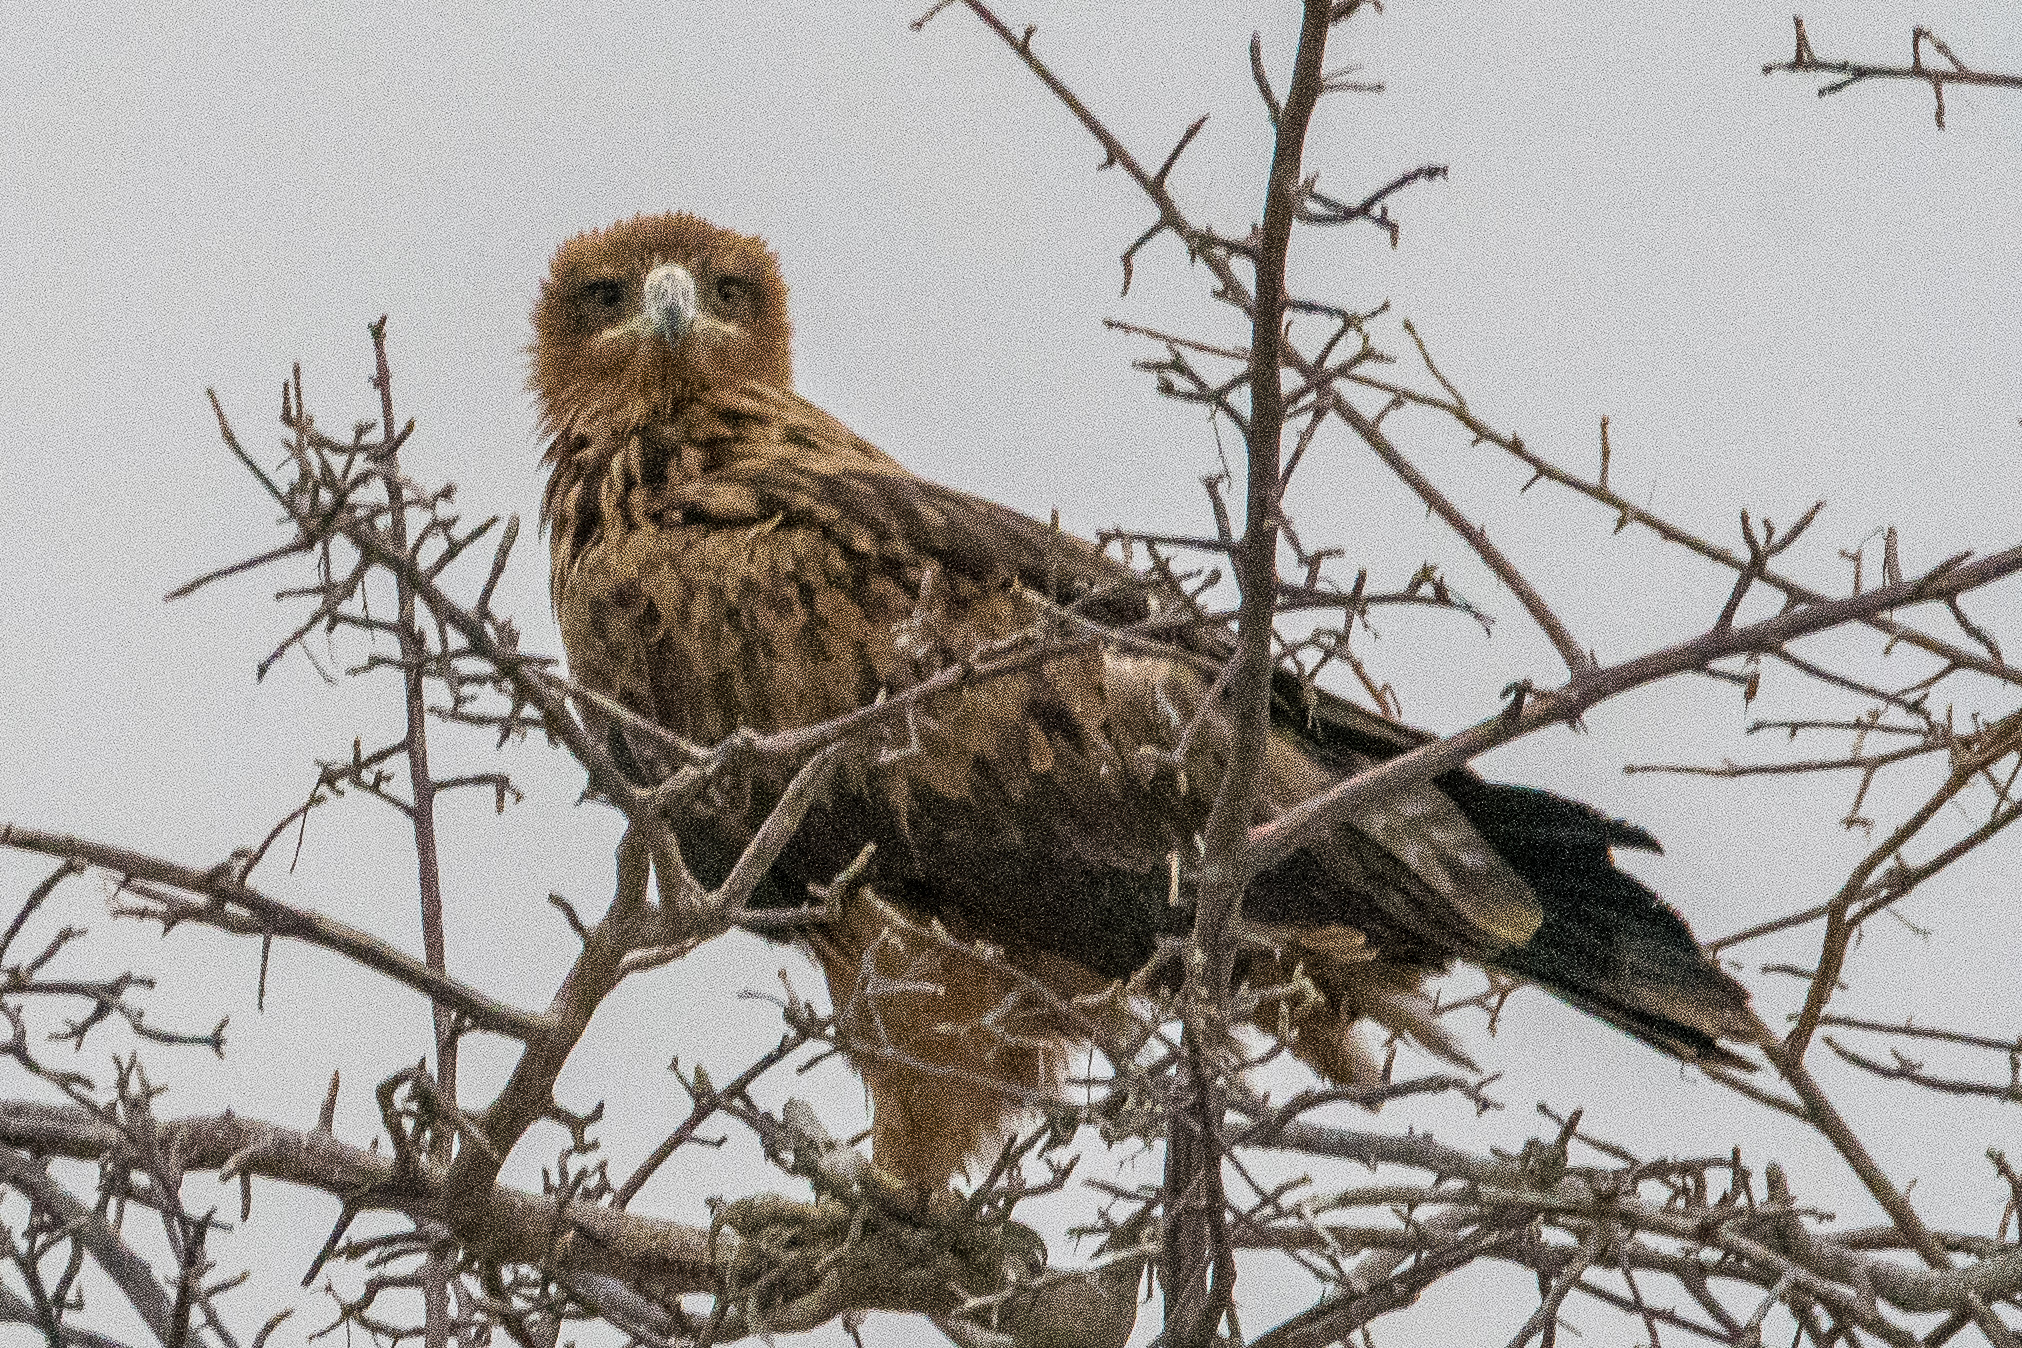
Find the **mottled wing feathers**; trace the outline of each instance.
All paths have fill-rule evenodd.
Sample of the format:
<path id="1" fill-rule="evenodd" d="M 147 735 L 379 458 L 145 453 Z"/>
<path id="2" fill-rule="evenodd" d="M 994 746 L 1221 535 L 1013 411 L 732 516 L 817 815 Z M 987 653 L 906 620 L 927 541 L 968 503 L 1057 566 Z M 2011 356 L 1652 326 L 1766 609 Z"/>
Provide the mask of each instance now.
<path id="1" fill-rule="evenodd" d="M 771 519 L 821 529 L 850 550 L 907 563 L 929 563 L 977 580 L 1014 579 L 1035 594 L 1073 603 L 1096 591 L 1116 593 L 1114 601 L 1095 610 L 1104 621 L 1119 624 L 1144 615 L 1150 591 L 1142 577 L 1084 541 L 996 503 L 919 478 L 794 394 L 747 388 L 734 400 L 711 401 L 690 414 L 694 420 L 709 420 L 735 436 L 735 449 L 721 446 L 722 460 L 709 476 L 684 482 L 653 498 L 670 514 L 685 513 L 723 524 Z"/>
<path id="2" fill-rule="evenodd" d="M 654 603 L 655 614 L 692 614 L 700 624 L 688 637 L 659 629 L 656 667 L 693 702 L 713 678 L 720 713 L 698 718 L 692 706 L 664 705 L 655 713 L 703 739 L 746 723 L 762 730 L 827 718 L 900 687 L 917 673 L 897 638 L 938 627 L 942 661 L 959 659 L 1038 620 L 1052 590 L 1063 598 L 1105 594 L 1112 610 L 1146 611 L 1151 593 L 1135 574 L 1086 544 L 1005 507 L 912 476 L 790 394 L 746 390 L 733 406 L 689 410 L 709 472 L 640 493 L 639 515 L 661 533 L 647 551 L 681 558 L 669 573 L 681 594 Z M 1147 954 L 1131 906 L 1163 898 L 1167 854 L 1189 851 L 1220 776 L 1229 731 L 1220 705 L 1203 708 L 1198 648 L 1058 658 L 1039 673 L 993 680 L 934 710 L 921 761 L 883 769 L 890 811 L 917 852 L 932 833 L 936 872 L 956 894 L 988 888 L 1014 921 L 1065 935 L 1090 926 L 1139 931 L 1101 965 Z M 1344 897 L 1394 945 L 1420 950 L 1427 967 L 1456 952 L 1484 960 L 1528 939 L 1543 919 L 1538 899 L 1444 793 L 1430 784 L 1408 789 L 1365 811 L 1312 856 L 1327 876 L 1321 886 L 1264 883 L 1253 910 L 1259 922 L 1338 920 Z M 1418 741 L 1331 697 L 1320 704 L 1336 734 L 1322 762 L 1291 732 L 1274 745 L 1264 817 L 1328 786 L 1337 777 Z M 1144 760 L 1174 750 L 1198 716 L 1184 775 L 1159 777 Z M 863 652 L 850 668 L 801 673 L 808 648 Z M 950 587 L 933 615 L 913 612 L 928 569 L 940 570 Z M 763 669 L 772 687 L 726 688 L 745 669 Z M 972 863 L 979 871 L 973 888 L 953 872 Z M 1032 906 L 1033 884 L 1054 901 Z M 633 563 L 644 573 L 656 568 L 651 554 Z M 1192 791 L 1172 795 L 1182 776 Z"/>

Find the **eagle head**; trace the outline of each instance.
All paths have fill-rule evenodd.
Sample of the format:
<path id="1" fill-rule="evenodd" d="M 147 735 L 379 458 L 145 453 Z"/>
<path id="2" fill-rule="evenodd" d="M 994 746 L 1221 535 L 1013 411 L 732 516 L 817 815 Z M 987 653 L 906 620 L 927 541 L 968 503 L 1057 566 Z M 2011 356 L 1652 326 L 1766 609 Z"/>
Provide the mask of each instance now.
<path id="1" fill-rule="evenodd" d="M 558 248 L 535 308 L 530 386 L 540 401 L 544 432 L 564 438 L 594 426 L 607 432 L 665 417 L 680 403 L 706 390 L 756 383 L 787 389 L 791 383 L 787 290 L 773 253 L 762 239 L 729 231 L 689 213 L 637 217 L 575 236 Z"/>

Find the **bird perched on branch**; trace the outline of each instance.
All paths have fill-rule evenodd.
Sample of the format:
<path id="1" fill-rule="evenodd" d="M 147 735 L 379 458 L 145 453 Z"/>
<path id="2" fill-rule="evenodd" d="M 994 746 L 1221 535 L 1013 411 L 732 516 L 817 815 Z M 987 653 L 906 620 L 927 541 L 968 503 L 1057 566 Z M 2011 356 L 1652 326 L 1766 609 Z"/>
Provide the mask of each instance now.
<path id="1" fill-rule="evenodd" d="M 1196 841 L 1219 785 L 1232 731 L 1215 679 L 1227 637 L 1162 616 L 1168 594 L 1095 548 L 1012 510 L 920 478 L 792 391 L 786 285 L 766 244 L 686 214 L 663 214 L 579 235 L 559 248 L 535 309 L 532 375 L 551 474 L 544 498 L 555 602 L 574 678 L 694 743 L 819 724 L 885 700 L 899 704 L 860 738 L 753 901 L 794 907 L 874 842 L 870 866 L 837 917 L 805 928 L 873 1099 L 875 1158 L 921 1184 L 940 1184 L 995 1135 L 1010 1110 L 1046 1098 L 1078 1027 L 1071 1000 L 1136 976 L 1182 934 Z M 1460 772 L 1390 795 L 1255 879 L 1243 910 L 1258 949 L 1240 967 L 1252 984 L 1304 980 L 1304 1000 L 1257 1016 L 1333 1082 L 1369 1081 L 1377 1069 L 1353 1027 L 1363 1020 L 1464 1062 L 1420 986 L 1457 957 L 1524 978 L 1680 1059 L 1738 1062 L 1720 1042 L 1755 1034 L 1746 994 L 1701 951 L 1678 914 L 1612 862 L 1612 847 L 1657 849 L 1649 834 L 1580 803 Z M 1286 676 L 1277 682 L 1261 819 L 1427 737 Z M 681 825 L 682 847 L 703 883 L 720 882 L 784 785 L 791 764 Z M 905 692 L 953 668 L 975 672 L 915 701 Z M 614 734 L 623 762 L 644 763 L 644 748 Z"/>

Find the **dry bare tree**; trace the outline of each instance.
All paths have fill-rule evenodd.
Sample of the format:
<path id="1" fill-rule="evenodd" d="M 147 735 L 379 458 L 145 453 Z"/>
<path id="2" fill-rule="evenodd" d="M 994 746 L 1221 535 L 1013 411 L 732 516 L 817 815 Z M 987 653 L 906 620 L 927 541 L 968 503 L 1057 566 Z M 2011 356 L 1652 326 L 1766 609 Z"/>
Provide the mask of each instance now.
<path id="1" fill-rule="evenodd" d="M 223 861 L 189 863 L 11 822 L 0 842 L 54 863 L 0 933 L 0 1001 L 15 1084 L 0 1107 L 2 1316 L 61 1346 L 115 1344 L 127 1323 L 164 1345 L 263 1343 L 308 1332 L 229 1300 L 246 1260 L 230 1215 L 191 1206 L 185 1182 L 205 1173 L 239 1183 L 242 1221 L 265 1185 L 300 1185 L 338 1199 L 342 1213 L 306 1275 L 332 1288 L 335 1328 L 372 1342 L 557 1344 L 594 1322 L 632 1343 L 725 1343 L 896 1310 L 926 1315 L 954 1343 L 1014 1348 L 1126 1342 L 1151 1278 L 1165 1344 L 1323 1345 L 1359 1339 L 1434 1286 L 1500 1263 L 1535 1275 L 1535 1302 L 1503 1308 L 1511 1345 L 1552 1344 L 1569 1304 L 1618 1309 L 1656 1346 L 1666 1333 L 1747 1346 L 1775 1330 L 1803 1343 L 1942 1344 L 1968 1331 L 2010 1348 L 2022 1295 L 2022 1177 L 1998 1150 L 1987 1152 L 1988 1229 L 1934 1225 L 1874 1159 L 1812 1070 L 1820 1050 L 1915 1100 L 1971 1095 L 2022 1106 L 2022 1041 L 2013 1025 L 1941 1027 L 1845 1011 L 1844 973 L 1864 927 L 2022 817 L 2022 676 L 1968 600 L 1998 592 L 2012 612 L 2022 545 L 1905 575 L 1892 534 L 1838 558 L 1807 551 L 1816 507 L 1780 528 L 1743 510 L 1734 543 L 1703 537 L 1620 494 L 1605 420 L 1593 474 L 1548 457 L 1479 416 L 1408 322 L 1286 285 L 1292 245 L 1328 228 L 1398 229 L 1390 207 L 1437 165 L 1337 194 L 1305 162 L 1314 107 L 1359 86 L 1327 67 L 1329 36 L 1363 12 L 1360 0 L 1304 0 L 1290 71 L 1249 53 L 1273 143 L 1254 225 L 1225 230 L 1194 218 L 1168 185 L 1198 122 L 1152 168 L 983 0 L 940 0 L 918 22 L 966 11 L 1070 111 L 1148 204 L 1150 222 L 1121 255 L 1125 287 L 1146 244 L 1173 235 L 1250 334 L 1240 346 L 1134 325 L 1159 392 L 1197 406 L 1244 447 L 1240 483 L 1207 481 L 1211 528 L 1191 538 L 1119 530 L 1106 541 L 1194 595 L 1201 619 L 1232 631 L 1236 653 L 1219 679 L 1240 731 L 1204 845 L 1181 981 L 1066 1003 L 1008 967 L 1015 1000 L 1076 1024 L 1100 1052 L 1071 1099 L 1034 1101 L 1033 1121 L 965 1191 L 923 1208 L 805 1103 L 762 1108 L 753 1087 L 862 1039 L 897 980 L 870 969 L 842 1013 L 780 994 L 778 1045 L 732 1074 L 677 1073 L 692 1108 L 653 1148 L 622 1163 L 600 1147 L 606 1111 L 638 1107 L 617 1081 L 591 1110 L 564 1108 L 555 1084 L 594 1015 L 620 984 L 732 929 L 815 921 L 857 881 L 848 869 L 791 915 L 746 905 L 847 746 L 922 702 L 1077 643 L 1130 637 L 1050 622 L 835 723 L 696 747 L 639 724 L 669 759 L 665 777 L 641 786 L 592 727 L 629 714 L 575 684 L 492 602 L 519 535 L 517 521 L 461 519 L 451 491 L 407 476 L 384 320 L 371 328 L 377 408 L 347 436 L 322 430 L 295 374 L 282 390 L 283 455 L 273 469 L 217 408 L 222 440 L 280 513 L 282 539 L 174 592 L 307 563 L 280 596 L 294 615 L 261 668 L 322 638 L 399 697 L 399 733 L 317 767 L 306 802 Z M 1273 1098 L 1253 1078 L 1284 1046 L 1227 1032 L 1301 992 L 1235 981 L 1245 881 L 1312 830 L 1622 694 L 1681 674 L 1721 680 L 1752 701 L 1766 674 L 1812 687 L 1817 714 L 1759 721 L 1793 756 L 1641 770 L 1845 779 L 1873 847 L 1829 896 L 1717 940 L 1730 958 L 1769 938 L 1809 943 L 1797 1013 L 1752 1046 L 1766 1072 L 1705 1068 L 1723 1087 L 1825 1139 L 1888 1219 L 1869 1228 L 1832 1221 L 1744 1136 L 1725 1155 L 1642 1155 L 1587 1133 L 1576 1109 L 1550 1117 L 1520 1153 L 1454 1144 L 1362 1112 L 1429 1095 L 1493 1105 L 1490 1082 L 1446 1071 Z M 1564 663 L 1556 682 L 1517 681 L 1475 721 L 1253 826 L 1273 669 L 1333 675 L 1388 713 L 1392 696 L 1355 637 L 1385 605 L 1471 610 L 1430 567 L 1388 591 L 1298 531 L 1299 471 L 1325 442 L 1373 454 L 1496 575 Z M 61 916 L 84 875 L 108 879 L 121 919 L 219 929 L 260 945 L 308 943 L 433 1004 L 419 1064 L 376 1083 L 377 1133 L 337 1137 L 338 1079 L 308 1129 L 231 1112 L 178 1117 L 155 1108 L 183 1053 L 226 1050 L 223 1029 L 166 1028 L 134 971 L 95 972 L 88 936 Z M 578 951 L 545 1008 L 501 1002 L 444 958 L 441 797 L 476 790 L 508 809 L 518 788 L 485 746 L 543 740 L 581 765 L 591 795 L 627 820 L 607 910 L 591 916 L 555 900 Z M 1725 601 L 1692 638 L 1605 665 L 1546 599 L 1548 588 L 1463 513 L 1417 461 L 1444 437 L 1516 459 L 1539 485 L 1593 502 L 1600 526 L 1644 531 L 1732 576 Z M 343 799 L 379 802 L 410 824 L 424 953 L 274 896 L 262 882 L 309 817 Z M 660 1217 L 636 1203 L 650 1178 L 719 1128 L 755 1135 L 784 1192 L 721 1203 L 707 1228 Z M 702 887 L 681 863 L 681 827 L 763 768 L 793 770 L 793 785 L 720 887 Z M 1021 1205 L 1063 1193 L 1079 1198 L 1093 1252 L 1070 1264 L 1020 1219 Z M 539 1193 L 501 1183 L 504 1160 L 545 1120 L 568 1136 Z M 511 1066 L 488 1101 L 458 1078 L 459 1047 L 476 1035 L 512 1045 Z M 1118 1149 L 1162 1156 L 1162 1174 L 1141 1183 L 1102 1162 Z M 1509 987 L 1492 981 L 1445 1012 L 1492 1019 Z M 116 1042 L 110 1074 L 82 1072 L 58 1050 Z M 1916 804 L 1889 814 L 1875 806 L 1880 781 L 1917 785 Z M 1279 1296 L 1237 1298 L 1268 1260 Z"/>

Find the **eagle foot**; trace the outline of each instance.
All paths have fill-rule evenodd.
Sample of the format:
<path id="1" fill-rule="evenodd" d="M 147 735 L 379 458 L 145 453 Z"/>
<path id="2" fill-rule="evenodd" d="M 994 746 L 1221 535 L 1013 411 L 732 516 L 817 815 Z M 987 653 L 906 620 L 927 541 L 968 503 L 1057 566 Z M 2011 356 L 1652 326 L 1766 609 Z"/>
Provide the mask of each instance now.
<path id="1" fill-rule="evenodd" d="M 1014 1221 L 983 1219 L 953 1190 L 928 1191 L 879 1167 L 855 1148 L 832 1137 L 807 1104 L 795 1098 L 782 1109 L 777 1131 L 767 1139 L 768 1150 L 815 1189 L 812 1203 L 769 1193 L 721 1203 L 710 1227 L 724 1297 L 754 1328 L 777 1334 L 811 1329 L 846 1311 L 877 1307 L 947 1313 L 975 1297 L 990 1297 L 1045 1270 L 1046 1248 L 1036 1233 Z"/>
<path id="2" fill-rule="evenodd" d="M 858 1183 L 848 1192 L 821 1193 L 811 1202 L 768 1193 L 720 1203 L 710 1224 L 722 1297 L 755 1330 L 771 1334 L 805 1332 L 847 1312 L 876 1307 L 946 1314 L 957 1311 L 968 1298 L 989 1298 L 1044 1271 L 1047 1252 L 1039 1235 L 1018 1222 L 973 1220 L 951 1190 L 929 1195 L 878 1169 L 859 1155 Z M 818 1174 L 809 1176 L 820 1190 L 827 1186 Z"/>

